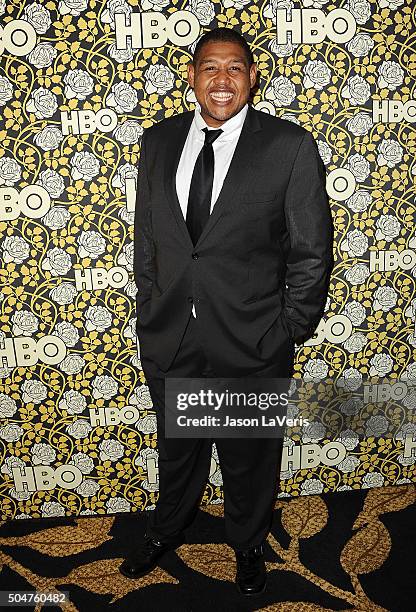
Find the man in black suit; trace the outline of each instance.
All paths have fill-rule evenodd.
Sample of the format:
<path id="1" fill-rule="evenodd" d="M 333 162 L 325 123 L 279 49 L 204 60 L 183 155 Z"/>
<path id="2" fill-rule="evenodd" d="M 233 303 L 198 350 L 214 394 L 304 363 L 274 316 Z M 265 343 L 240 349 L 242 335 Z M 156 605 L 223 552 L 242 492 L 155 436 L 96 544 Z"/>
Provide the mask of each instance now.
<path id="1" fill-rule="evenodd" d="M 253 109 L 248 103 L 258 72 L 246 40 L 235 31 L 223 28 L 206 33 L 198 42 L 187 74 L 200 108 L 174 116 L 147 129 L 142 138 L 135 225 L 135 277 L 138 288 L 137 305 L 141 360 L 157 416 L 159 457 L 159 500 L 147 526 L 144 542 L 119 566 L 124 575 L 134 578 L 148 573 L 166 551 L 176 548 L 184 541 L 183 531 L 193 519 L 206 483 L 211 459 L 212 439 L 166 438 L 164 427 L 164 385 L 166 377 L 291 377 L 296 346 L 312 335 L 323 313 L 332 265 L 332 223 L 325 187 L 325 170 L 312 135 L 300 126 Z M 226 542 L 235 549 L 237 564 L 236 582 L 241 593 L 252 594 L 264 591 L 266 578 L 262 546 L 270 528 L 281 457 L 282 439 L 215 439 L 223 478 Z"/>

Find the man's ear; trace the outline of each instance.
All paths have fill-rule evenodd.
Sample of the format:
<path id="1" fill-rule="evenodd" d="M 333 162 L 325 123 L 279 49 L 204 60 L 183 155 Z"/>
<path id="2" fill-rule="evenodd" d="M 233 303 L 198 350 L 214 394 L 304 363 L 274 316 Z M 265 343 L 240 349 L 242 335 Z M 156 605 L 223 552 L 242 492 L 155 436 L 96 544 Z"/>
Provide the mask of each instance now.
<path id="1" fill-rule="evenodd" d="M 257 66 L 254 62 L 250 67 L 250 84 L 251 88 L 253 88 L 256 82 L 257 76 Z"/>
<path id="2" fill-rule="evenodd" d="M 189 63 L 188 66 L 188 83 L 191 87 L 193 90 L 194 86 L 194 67 L 192 63 Z"/>

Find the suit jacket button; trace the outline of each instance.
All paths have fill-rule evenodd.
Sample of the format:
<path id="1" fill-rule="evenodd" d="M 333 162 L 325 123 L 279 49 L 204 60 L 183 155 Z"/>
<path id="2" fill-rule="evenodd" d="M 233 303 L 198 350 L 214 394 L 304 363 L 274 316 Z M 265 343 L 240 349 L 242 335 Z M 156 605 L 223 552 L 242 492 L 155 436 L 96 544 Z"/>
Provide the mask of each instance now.
<path id="1" fill-rule="evenodd" d="M 188 301 L 188 302 L 192 303 L 193 302 L 193 298 L 190 296 L 189 295 L 187 299 Z"/>
<path id="2" fill-rule="evenodd" d="M 192 257 L 194 260 L 198 259 L 199 255 L 199 254 L 195 252 L 196 253 L 192 253 Z"/>

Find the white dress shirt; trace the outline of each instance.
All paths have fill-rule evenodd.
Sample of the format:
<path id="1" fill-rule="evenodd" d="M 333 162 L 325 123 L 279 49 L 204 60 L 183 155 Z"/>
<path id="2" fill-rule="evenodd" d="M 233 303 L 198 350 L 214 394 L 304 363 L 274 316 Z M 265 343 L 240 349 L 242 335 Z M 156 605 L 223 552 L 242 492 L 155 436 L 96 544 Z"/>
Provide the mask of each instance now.
<path id="1" fill-rule="evenodd" d="M 190 185 L 196 160 L 203 146 L 205 139 L 204 128 L 213 129 L 219 129 L 208 126 L 202 117 L 200 111 L 196 107 L 194 115 L 180 159 L 176 175 L 176 188 L 179 201 L 184 218 L 186 219 Z M 237 114 L 222 124 L 220 128 L 224 132 L 213 142 L 214 160 L 214 173 L 210 212 L 211 214 L 220 192 L 235 150 L 248 109 L 247 103 Z M 192 313 L 196 318 L 195 305 L 193 305 Z"/>

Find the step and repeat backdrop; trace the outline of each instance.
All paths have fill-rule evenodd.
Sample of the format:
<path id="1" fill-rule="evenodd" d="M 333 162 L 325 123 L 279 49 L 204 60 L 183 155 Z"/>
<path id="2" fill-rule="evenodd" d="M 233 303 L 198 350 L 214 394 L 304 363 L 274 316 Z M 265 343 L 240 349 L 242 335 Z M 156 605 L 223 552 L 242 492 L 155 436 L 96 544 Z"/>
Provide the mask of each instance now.
<path id="1" fill-rule="evenodd" d="M 187 67 L 197 40 L 206 31 L 218 26 L 233 28 L 246 35 L 259 67 L 259 85 L 252 103 L 258 109 L 301 125 L 313 133 L 326 168 L 327 182 L 335 228 L 335 266 L 325 312 L 314 337 L 296 350 L 296 375 L 315 383 L 331 378 L 349 397 L 341 406 L 339 433 L 334 441 L 326 438 L 319 417 L 285 439 L 279 495 L 285 497 L 416 482 L 414 448 L 416 393 L 416 244 L 415 229 L 416 11 L 412 0 L 293 1 L 289 0 L 47 0 L 39 2 L 0 0 L 0 257 L 0 499 L 2 519 L 135 512 L 154 508 L 158 489 L 158 454 L 155 413 L 141 366 L 136 326 L 133 225 L 141 136 L 146 128 L 165 118 L 194 108 L 196 100 L 186 81 Z M 203 503 L 222 504 L 222 480 L 215 444 Z M 366 385 L 367 401 L 353 392 Z"/>

